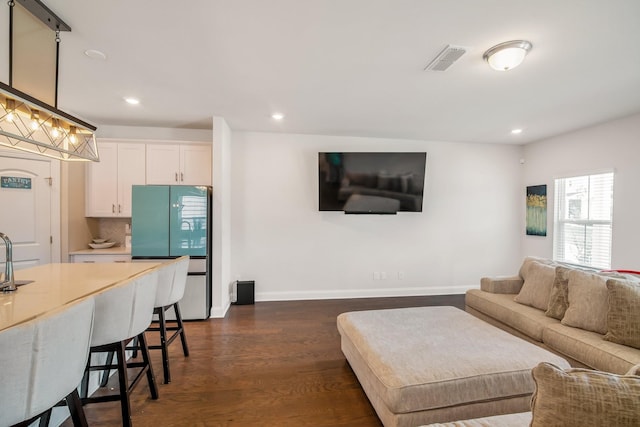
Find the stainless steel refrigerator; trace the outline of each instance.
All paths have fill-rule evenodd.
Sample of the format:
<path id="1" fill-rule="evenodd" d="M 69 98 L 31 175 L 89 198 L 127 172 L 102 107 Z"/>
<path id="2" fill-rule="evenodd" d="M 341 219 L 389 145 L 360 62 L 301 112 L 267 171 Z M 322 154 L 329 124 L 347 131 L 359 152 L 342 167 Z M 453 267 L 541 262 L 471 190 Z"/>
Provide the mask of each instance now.
<path id="1" fill-rule="evenodd" d="M 158 260 L 175 258 L 185 255 L 190 255 L 190 264 L 184 298 L 179 302 L 183 319 L 209 319 L 211 308 L 211 214 L 212 192 L 211 187 L 201 186 L 134 185 L 132 191 L 132 234 L 131 239 L 133 260 Z"/>

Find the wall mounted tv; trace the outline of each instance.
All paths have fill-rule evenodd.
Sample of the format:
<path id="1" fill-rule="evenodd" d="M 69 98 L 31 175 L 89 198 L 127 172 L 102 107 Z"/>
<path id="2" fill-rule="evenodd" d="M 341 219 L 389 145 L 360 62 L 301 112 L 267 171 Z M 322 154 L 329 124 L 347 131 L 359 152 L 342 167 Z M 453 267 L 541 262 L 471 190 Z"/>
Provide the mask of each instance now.
<path id="1" fill-rule="evenodd" d="M 421 212 L 425 178 L 426 152 L 320 152 L 318 157 L 319 171 L 319 211 L 343 211 L 349 214 L 394 214 L 400 211 Z"/>

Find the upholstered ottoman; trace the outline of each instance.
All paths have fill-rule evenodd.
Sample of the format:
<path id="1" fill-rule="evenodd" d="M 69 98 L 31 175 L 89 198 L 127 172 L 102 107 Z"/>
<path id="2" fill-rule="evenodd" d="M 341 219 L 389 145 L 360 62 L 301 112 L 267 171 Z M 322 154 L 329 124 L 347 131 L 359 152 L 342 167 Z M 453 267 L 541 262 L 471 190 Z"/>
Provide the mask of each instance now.
<path id="1" fill-rule="evenodd" d="M 380 419 L 386 427 L 413 427 L 418 425 L 529 411 L 531 395 L 535 387 L 530 372 L 539 362 L 546 361 L 567 369 L 570 365 L 563 359 L 539 347 L 511 335 L 454 307 L 420 307 L 343 313 L 338 316 L 337 324 L 341 339 L 341 348 Z"/>

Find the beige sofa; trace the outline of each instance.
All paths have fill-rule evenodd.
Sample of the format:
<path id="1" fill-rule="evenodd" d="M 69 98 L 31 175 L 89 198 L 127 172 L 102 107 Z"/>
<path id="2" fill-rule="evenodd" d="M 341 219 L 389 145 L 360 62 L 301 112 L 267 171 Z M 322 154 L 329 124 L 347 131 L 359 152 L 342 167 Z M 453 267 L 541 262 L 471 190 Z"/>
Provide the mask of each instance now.
<path id="1" fill-rule="evenodd" d="M 574 367 L 584 367 L 623 375 L 640 362 L 640 287 L 637 276 L 615 273 L 600 273 L 557 264 L 545 259 L 526 257 L 517 275 L 508 277 L 481 278 L 481 289 L 468 290 L 465 297 L 466 311 L 492 324 L 565 357 Z"/>
<path id="2" fill-rule="evenodd" d="M 510 414 L 442 423 L 431 424 L 425 427 L 542 427 L 558 426 L 567 427 L 600 426 L 637 427 L 640 423 L 640 376 L 636 376 L 639 368 L 635 367 L 625 375 L 620 375 L 579 368 L 564 370 L 549 363 L 541 363 L 532 370 L 532 376 L 537 387 L 531 401 L 531 412 Z"/>

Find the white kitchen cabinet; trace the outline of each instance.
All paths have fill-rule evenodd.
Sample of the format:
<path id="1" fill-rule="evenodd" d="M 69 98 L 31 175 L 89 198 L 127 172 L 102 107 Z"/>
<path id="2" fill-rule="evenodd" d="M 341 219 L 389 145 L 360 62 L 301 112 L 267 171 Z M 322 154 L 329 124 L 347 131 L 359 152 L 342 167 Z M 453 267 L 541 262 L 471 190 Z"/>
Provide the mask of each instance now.
<path id="1" fill-rule="evenodd" d="M 131 262 L 131 254 L 129 248 L 119 247 L 114 247 L 106 249 L 83 249 L 72 252 L 69 254 L 71 263 L 114 263 Z"/>
<path id="2" fill-rule="evenodd" d="M 93 162 L 87 165 L 87 179 L 85 215 L 89 217 L 131 217 L 131 194 L 133 185 L 144 185 L 146 180 L 145 155 L 145 144 L 133 143 L 124 143 L 102 142 L 98 141 L 98 148 L 101 162 Z"/>
<path id="3" fill-rule="evenodd" d="M 211 166 L 212 162 L 211 147 L 206 145 L 186 144 L 146 144 L 146 183 L 152 185 L 211 185 Z"/>
<path id="4" fill-rule="evenodd" d="M 70 254 L 71 262 L 76 263 L 118 263 L 131 262 L 131 256 L 123 254 L 119 255 L 99 254 Z"/>

